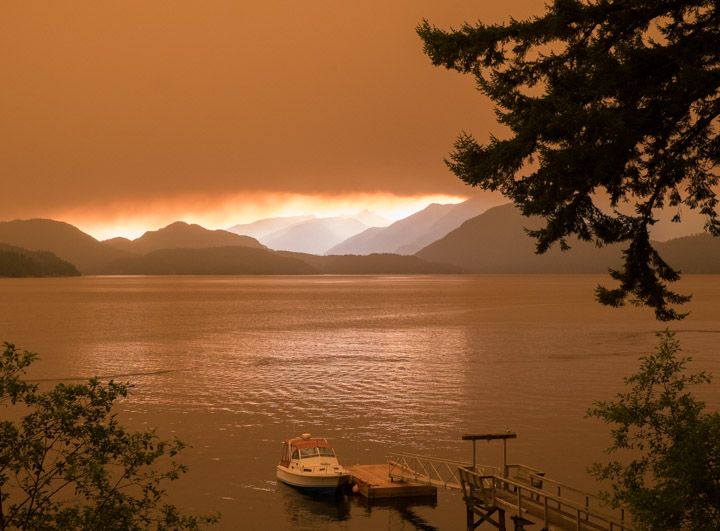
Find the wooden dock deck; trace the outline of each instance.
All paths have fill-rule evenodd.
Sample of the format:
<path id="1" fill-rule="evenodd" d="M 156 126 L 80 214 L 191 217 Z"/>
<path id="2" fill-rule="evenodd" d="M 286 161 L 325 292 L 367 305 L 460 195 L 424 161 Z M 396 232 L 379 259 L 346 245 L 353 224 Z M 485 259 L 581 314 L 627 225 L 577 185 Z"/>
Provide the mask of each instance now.
<path id="1" fill-rule="evenodd" d="M 536 524 L 547 530 L 560 531 L 628 531 L 632 527 L 625 519 L 624 511 L 617 515 L 605 508 L 595 506 L 595 501 L 601 501 L 590 494 L 584 494 L 584 501 L 570 499 L 567 494 L 582 492 L 532 472 L 532 468 L 521 465 L 509 465 L 529 472 L 523 476 L 518 474 L 514 477 L 491 475 L 481 475 L 468 468 L 459 468 L 467 514 L 467 530 L 472 531 L 485 521 L 502 531 L 507 529 L 505 520 L 506 514 L 512 518 L 530 524 Z M 548 484 L 557 489 L 557 493 L 547 491 Z M 523 529 L 522 524 L 515 523 L 515 529 Z"/>
<path id="2" fill-rule="evenodd" d="M 437 497 L 437 491 L 436 487 L 413 482 L 408 480 L 400 481 L 396 479 L 392 481 L 390 477 L 388 464 L 378 464 L 376 465 L 357 465 L 346 467 L 351 475 L 351 485 L 358 485 L 358 493 L 370 500 L 406 497 Z"/>

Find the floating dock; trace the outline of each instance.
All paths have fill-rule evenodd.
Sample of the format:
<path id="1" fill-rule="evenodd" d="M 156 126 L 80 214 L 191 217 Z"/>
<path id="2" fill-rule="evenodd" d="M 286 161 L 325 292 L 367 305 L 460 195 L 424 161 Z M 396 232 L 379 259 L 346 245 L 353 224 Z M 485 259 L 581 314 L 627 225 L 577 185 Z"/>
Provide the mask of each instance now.
<path id="1" fill-rule="evenodd" d="M 389 476 L 389 464 L 378 464 L 376 465 L 357 465 L 346 467 L 351 475 L 350 484 L 358 487 L 358 493 L 370 500 L 407 497 L 437 497 L 437 487 L 405 480 L 401 481 L 396 478 L 393 482 Z"/>

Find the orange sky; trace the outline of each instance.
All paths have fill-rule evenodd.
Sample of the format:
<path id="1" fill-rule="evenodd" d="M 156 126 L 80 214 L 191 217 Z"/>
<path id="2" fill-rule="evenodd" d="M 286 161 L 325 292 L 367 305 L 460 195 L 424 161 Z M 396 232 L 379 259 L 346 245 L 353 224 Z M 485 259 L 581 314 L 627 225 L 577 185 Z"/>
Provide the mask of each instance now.
<path id="1" fill-rule="evenodd" d="M 306 213 L 311 209 L 320 215 L 360 207 L 416 205 L 438 199 L 457 201 L 474 193 L 449 172 L 442 161 L 460 130 L 470 131 L 483 140 L 491 132 L 499 133 L 489 102 L 475 91 L 473 79 L 431 66 L 413 29 L 424 17 L 441 27 L 458 27 L 465 21 L 496 21 L 526 17 L 543 11 L 544 0 L 494 2 L 419 0 L 344 2 L 319 0 L 244 2 L 237 0 L 126 0 L 119 2 L 76 0 L 69 2 L 9 0 L 0 7 L 0 190 L 3 204 L 2 220 L 47 217 L 65 220 L 103 237 L 157 228 L 182 216 L 218 228 L 267 216 Z"/>

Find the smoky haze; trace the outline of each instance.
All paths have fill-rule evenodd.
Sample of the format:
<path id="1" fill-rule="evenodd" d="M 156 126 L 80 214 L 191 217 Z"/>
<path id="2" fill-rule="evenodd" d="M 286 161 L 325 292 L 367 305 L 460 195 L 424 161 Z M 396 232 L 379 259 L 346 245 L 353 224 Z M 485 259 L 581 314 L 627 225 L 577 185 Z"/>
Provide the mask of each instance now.
<path id="1" fill-rule="evenodd" d="M 2 197 L 11 197 L 2 218 L 46 216 L 65 211 L 90 212 L 115 203 L 138 209 L 161 202 L 193 202 L 199 194 L 211 209 L 215 199 L 234 194 L 274 192 L 332 196 L 381 192 L 402 196 L 440 194 L 459 196 L 468 191 L 447 169 L 442 161 L 460 130 L 470 131 L 482 138 L 497 131 L 491 106 L 476 91 L 472 79 L 432 67 L 414 30 L 423 17 L 446 28 L 477 20 L 500 21 L 542 12 L 544 0 L 504 2 L 499 8 L 472 1 L 312 2 L 162 1 L 99 2 L 80 0 L 72 2 L 5 2 L 0 19 L 0 147 Z"/>

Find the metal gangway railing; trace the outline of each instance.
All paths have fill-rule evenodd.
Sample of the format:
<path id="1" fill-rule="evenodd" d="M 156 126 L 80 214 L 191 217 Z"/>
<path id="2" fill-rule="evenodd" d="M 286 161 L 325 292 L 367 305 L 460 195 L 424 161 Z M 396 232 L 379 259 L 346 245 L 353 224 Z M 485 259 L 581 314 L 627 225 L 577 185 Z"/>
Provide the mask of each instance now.
<path id="1" fill-rule="evenodd" d="M 483 465 L 476 465 L 473 469 L 473 465 L 469 463 L 406 453 L 398 453 L 396 454 L 388 454 L 387 458 L 390 478 L 394 481 L 410 481 L 449 489 L 462 490 L 462 483 L 458 471 L 462 466 L 481 475 L 500 474 L 500 468 Z"/>
<path id="2" fill-rule="evenodd" d="M 470 467 L 459 467 L 458 474 L 468 509 L 482 516 L 490 514 L 495 510 L 499 509 L 542 525 L 544 529 L 607 531 L 622 531 L 632 529 L 625 519 L 624 511 L 617 514 L 601 506 L 601 501 L 598 497 L 549 479 L 522 465 L 508 465 L 508 469 L 516 468 L 516 477 L 507 477 L 496 474 L 485 474 L 474 470 Z M 548 487 L 553 493 L 543 489 Z"/>

